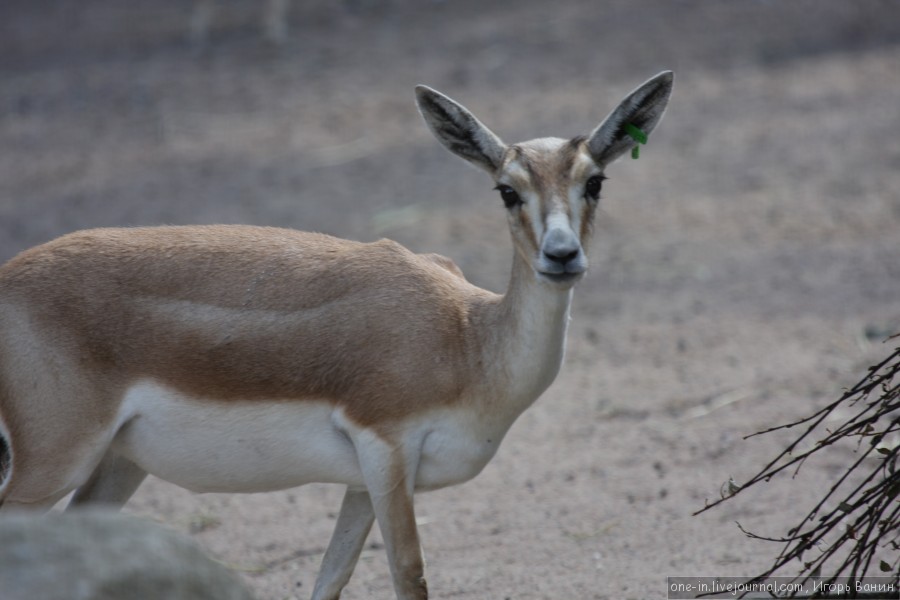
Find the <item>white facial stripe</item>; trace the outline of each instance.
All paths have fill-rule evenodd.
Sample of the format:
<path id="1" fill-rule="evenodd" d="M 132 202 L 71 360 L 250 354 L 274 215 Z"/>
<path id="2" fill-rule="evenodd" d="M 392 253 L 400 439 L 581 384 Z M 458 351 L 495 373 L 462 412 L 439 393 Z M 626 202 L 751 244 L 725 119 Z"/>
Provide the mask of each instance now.
<path id="1" fill-rule="evenodd" d="M 498 178 L 498 183 L 509 185 L 515 189 L 516 189 L 516 184 L 522 181 L 529 181 L 529 175 L 527 169 L 516 160 L 509 161 L 503 169 L 504 173 Z"/>
<path id="2" fill-rule="evenodd" d="M 530 222 L 534 230 L 534 238 L 539 243 L 543 238 L 545 230 L 545 226 L 542 214 L 541 201 L 530 202 L 524 207 L 527 211 Z"/>
<path id="3" fill-rule="evenodd" d="M 576 184 L 568 189 L 569 215 L 570 213 L 569 225 L 574 232 L 581 232 L 582 207 L 585 202 L 582 187 Z"/>
<path id="4" fill-rule="evenodd" d="M 525 202 L 520 210 L 524 211 L 532 228 L 535 243 L 539 245 L 543 235 L 544 228 L 540 198 L 536 196 L 530 174 L 525 166 L 516 159 L 512 159 L 503 168 L 503 172 L 497 179 L 498 184 L 511 186 L 518 193 Z"/>
<path id="5" fill-rule="evenodd" d="M 583 212 L 582 207 L 585 200 L 584 191 L 584 184 L 591 177 L 597 175 L 601 175 L 602 171 L 587 152 L 579 152 L 575 158 L 570 173 L 570 186 L 568 192 L 568 200 L 570 208 L 571 220 L 571 226 L 574 232 L 581 232 Z"/>

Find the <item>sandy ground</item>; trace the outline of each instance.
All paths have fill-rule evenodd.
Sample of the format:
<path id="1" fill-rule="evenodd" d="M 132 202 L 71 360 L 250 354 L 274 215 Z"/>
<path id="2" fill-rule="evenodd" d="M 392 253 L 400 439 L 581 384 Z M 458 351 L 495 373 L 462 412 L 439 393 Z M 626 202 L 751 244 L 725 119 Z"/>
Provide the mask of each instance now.
<path id="1" fill-rule="evenodd" d="M 900 5 L 882 1 L 699 2 L 694 0 L 519 2 L 433 1 L 304 2 L 292 8 L 287 44 L 275 48 L 258 34 L 260 4 L 246 0 L 222 2 L 203 46 L 187 42 L 191 2 L 9 1 L 0 4 L 0 259 L 71 230 L 94 226 L 232 222 L 283 225 L 364 240 L 391 237 L 418 251 L 438 251 L 454 258 L 473 282 L 501 292 L 505 287 L 510 254 L 502 206 L 486 177 L 449 155 L 431 138 L 414 109 L 412 87 L 425 82 L 459 99 L 509 142 L 544 135 L 570 136 L 590 131 L 628 90 L 665 67 L 677 71 L 676 89 L 669 113 L 638 161 L 625 158 L 610 168 L 588 275 L 576 292 L 566 365 L 553 387 L 515 424 L 494 461 L 471 483 L 417 497 L 417 508 L 433 597 L 474 599 L 664 598 L 666 575 L 751 575 L 766 567 L 779 548 L 744 538 L 733 521 L 761 533 L 781 534 L 834 479 L 852 455 L 838 449 L 791 480 L 775 481 L 698 517 L 690 516 L 731 477 L 740 482 L 776 453 L 785 436 L 742 437 L 803 414 L 835 397 L 889 350 L 881 341 L 900 326 Z M 126 507 L 196 537 L 212 555 L 238 569 L 260 599 L 308 598 L 343 490 L 323 485 L 261 495 L 196 495 L 151 478 Z M 343 598 L 392 598 L 386 562 L 375 530 Z"/>

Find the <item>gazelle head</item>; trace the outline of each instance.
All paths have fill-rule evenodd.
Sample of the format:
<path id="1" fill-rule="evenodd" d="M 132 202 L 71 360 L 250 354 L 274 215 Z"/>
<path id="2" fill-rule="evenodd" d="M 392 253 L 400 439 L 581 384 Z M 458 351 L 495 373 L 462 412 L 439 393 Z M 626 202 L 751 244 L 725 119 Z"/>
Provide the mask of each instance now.
<path id="1" fill-rule="evenodd" d="M 453 153 L 491 174 L 508 213 L 508 218 L 517 253 L 530 265 L 538 280 L 567 290 L 584 274 L 588 265 L 586 248 L 591 236 L 593 216 L 598 204 L 606 166 L 637 144 L 625 127 L 630 124 L 649 135 L 662 118 L 672 90 L 674 77 L 672 72 L 666 71 L 649 80 L 630 93 L 590 135 L 567 139 L 543 138 L 508 146 L 464 107 L 448 97 L 423 85 L 416 88 L 418 106 L 428 126 L 440 142 Z"/>

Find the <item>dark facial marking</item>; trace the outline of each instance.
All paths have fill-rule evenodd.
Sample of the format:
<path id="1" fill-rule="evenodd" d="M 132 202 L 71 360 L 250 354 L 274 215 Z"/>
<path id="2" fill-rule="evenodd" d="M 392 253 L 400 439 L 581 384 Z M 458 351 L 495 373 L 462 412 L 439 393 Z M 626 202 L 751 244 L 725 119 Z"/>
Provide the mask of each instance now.
<path id="1" fill-rule="evenodd" d="M 536 250 L 541 246 L 536 236 L 531 218 L 526 210 L 523 210 L 519 212 L 518 218 L 520 219 L 523 230 L 534 250 Z"/>

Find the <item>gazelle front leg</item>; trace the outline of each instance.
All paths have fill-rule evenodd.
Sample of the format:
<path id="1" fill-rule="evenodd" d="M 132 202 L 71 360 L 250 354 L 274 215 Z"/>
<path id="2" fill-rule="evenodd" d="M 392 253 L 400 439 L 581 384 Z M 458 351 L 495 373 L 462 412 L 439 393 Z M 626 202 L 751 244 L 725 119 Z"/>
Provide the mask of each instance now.
<path id="1" fill-rule="evenodd" d="M 370 430 L 364 429 L 351 433 L 376 520 L 382 532 L 395 590 L 398 600 L 427 600 L 428 595 L 424 574 L 424 561 L 416 525 L 413 501 L 414 482 L 421 445 L 417 443 L 400 444 L 386 440 Z"/>
<path id="2" fill-rule="evenodd" d="M 327 550 L 324 556 L 311 600 L 337 600 L 340 596 L 341 591 L 347 583 L 359 558 L 366 538 L 375 518 L 371 501 L 367 491 L 355 491 L 349 488 L 345 494 L 335 528 Z"/>

